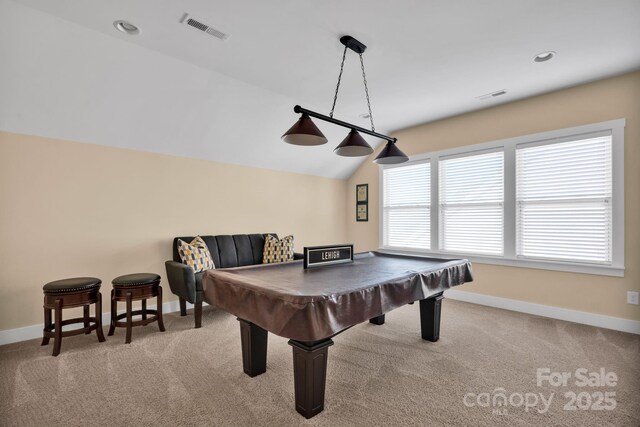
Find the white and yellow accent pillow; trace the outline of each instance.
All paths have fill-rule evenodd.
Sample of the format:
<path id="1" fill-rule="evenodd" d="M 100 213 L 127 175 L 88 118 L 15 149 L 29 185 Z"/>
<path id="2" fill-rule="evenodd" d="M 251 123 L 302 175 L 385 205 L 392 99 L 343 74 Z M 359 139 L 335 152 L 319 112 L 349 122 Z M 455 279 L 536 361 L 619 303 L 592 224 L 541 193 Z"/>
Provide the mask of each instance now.
<path id="1" fill-rule="evenodd" d="M 263 264 L 286 262 L 294 260 L 294 239 L 293 235 L 286 236 L 279 240 L 270 234 L 266 236 L 263 254 Z"/>
<path id="2" fill-rule="evenodd" d="M 180 239 L 178 239 L 178 252 L 183 263 L 191 267 L 195 273 L 215 268 L 214 262 L 207 246 L 203 239 L 199 235 L 189 243 L 187 243 Z"/>

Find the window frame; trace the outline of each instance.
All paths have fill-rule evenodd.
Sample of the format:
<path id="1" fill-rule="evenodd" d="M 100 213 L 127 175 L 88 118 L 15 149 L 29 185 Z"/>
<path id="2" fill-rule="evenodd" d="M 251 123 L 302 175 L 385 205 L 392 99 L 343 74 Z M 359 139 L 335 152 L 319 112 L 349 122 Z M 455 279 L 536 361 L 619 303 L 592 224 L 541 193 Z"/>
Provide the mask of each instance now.
<path id="1" fill-rule="evenodd" d="M 623 118 L 614 120 L 526 135 L 410 156 L 410 162 L 430 161 L 431 165 L 431 250 L 426 250 L 389 248 L 383 245 L 383 169 L 394 167 L 401 167 L 407 163 L 395 165 L 379 165 L 379 251 L 384 252 L 421 256 L 463 257 L 473 262 L 489 264 L 581 273 L 620 277 L 624 275 L 624 129 L 627 121 Z M 516 148 L 522 145 L 559 143 L 578 136 L 607 131 L 611 132 L 612 142 L 612 265 L 602 265 L 564 261 L 525 259 L 516 256 Z M 439 199 L 439 159 L 478 154 L 488 150 L 504 151 L 504 157 L 504 252 L 503 256 L 493 256 L 446 252 L 440 250 L 439 241 L 440 232 Z"/>

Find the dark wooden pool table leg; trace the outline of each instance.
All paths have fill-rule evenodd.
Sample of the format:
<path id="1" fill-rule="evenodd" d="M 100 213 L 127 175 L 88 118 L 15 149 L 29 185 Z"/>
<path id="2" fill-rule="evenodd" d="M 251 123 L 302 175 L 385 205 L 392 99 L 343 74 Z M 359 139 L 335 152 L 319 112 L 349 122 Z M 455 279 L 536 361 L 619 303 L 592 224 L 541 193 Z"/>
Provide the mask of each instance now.
<path id="1" fill-rule="evenodd" d="M 266 371 L 267 348 L 268 336 L 267 331 L 256 325 L 243 319 L 238 318 L 240 323 L 243 366 L 244 372 L 252 378 L 263 373 Z"/>
<path id="2" fill-rule="evenodd" d="M 298 412 L 308 419 L 320 413 L 324 408 L 324 401 L 328 351 L 328 347 L 334 344 L 330 338 L 322 341 L 310 342 L 302 342 L 291 340 L 287 343 L 292 346 L 293 351 L 294 373 L 295 407 Z"/>
<path id="3" fill-rule="evenodd" d="M 433 342 L 438 341 L 440 329 L 441 307 L 441 302 L 444 298 L 443 293 L 440 293 L 420 301 L 420 309 L 421 331 L 422 339 Z"/>
<path id="4" fill-rule="evenodd" d="M 382 315 L 369 319 L 370 323 L 377 325 L 383 325 L 385 322 L 385 316 L 383 313 Z"/>

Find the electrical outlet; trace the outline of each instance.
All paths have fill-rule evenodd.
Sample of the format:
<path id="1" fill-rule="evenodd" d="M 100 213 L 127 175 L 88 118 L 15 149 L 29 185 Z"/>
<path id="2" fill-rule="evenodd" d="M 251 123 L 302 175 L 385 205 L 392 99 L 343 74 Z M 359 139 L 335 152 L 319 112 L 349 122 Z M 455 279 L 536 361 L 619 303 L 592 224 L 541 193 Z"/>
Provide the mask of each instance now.
<path id="1" fill-rule="evenodd" d="M 639 304 L 639 292 L 635 291 L 627 291 L 627 303 L 637 305 Z"/>

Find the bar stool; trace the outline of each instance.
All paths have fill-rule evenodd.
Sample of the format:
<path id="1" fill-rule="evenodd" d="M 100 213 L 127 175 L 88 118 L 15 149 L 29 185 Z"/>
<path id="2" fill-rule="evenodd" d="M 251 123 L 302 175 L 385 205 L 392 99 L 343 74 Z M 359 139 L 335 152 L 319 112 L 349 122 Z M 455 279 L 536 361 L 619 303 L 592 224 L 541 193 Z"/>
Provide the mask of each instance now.
<path id="1" fill-rule="evenodd" d="M 132 327 L 137 326 L 142 326 L 157 321 L 160 331 L 165 331 L 162 315 L 162 288 L 160 285 L 160 276 L 152 273 L 139 273 L 120 276 L 112 280 L 113 287 L 111 294 L 111 321 L 108 335 L 112 336 L 116 327 L 126 327 L 126 337 L 125 341 L 127 344 L 131 343 Z M 157 296 L 157 309 L 147 309 L 146 300 Z M 119 315 L 117 313 L 117 301 L 122 301 L 126 302 L 126 312 Z M 141 300 L 142 309 L 133 311 L 131 303 L 136 300 Z M 140 320 L 133 321 L 133 316 L 141 316 Z M 125 318 L 127 321 L 118 321 Z"/>
<path id="2" fill-rule="evenodd" d="M 102 313 L 102 297 L 99 291 L 102 283 L 100 279 L 91 277 L 79 277 L 49 282 L 43 286 L 44 298 L 44 324 L 42 345 L 48 345 L 50 338 L 54 338 L 53 356 L 59 356 L 62 337 L 66 337 L 84 333 L 88 334 L 95 329 L 99 342 L 104 342 L 105 338 L 103 334 L 101 321 Z M 62 310 L 68 308 L 83 306 L 83 316 L 62 321 Z M 63 332 L 61 327 L 77 323 L 84 323 L 83 328 Z M 90 304 L 95 304 L 95 317 L 90 317 Z M 55 319 L 52 324 L 52 310 L 55 310 Z"/>

